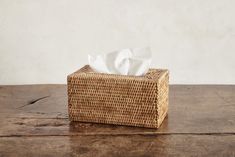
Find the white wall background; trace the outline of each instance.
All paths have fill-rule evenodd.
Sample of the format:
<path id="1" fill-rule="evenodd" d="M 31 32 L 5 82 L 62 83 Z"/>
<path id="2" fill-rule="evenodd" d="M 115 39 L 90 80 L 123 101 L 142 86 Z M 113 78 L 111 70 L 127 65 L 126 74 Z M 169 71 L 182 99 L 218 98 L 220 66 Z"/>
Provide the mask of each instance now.
<path id="1" fill-rule="evenodd" d="M 161 68 L 168 68 L 171 73 L 170 80 L 172 84 L 235 84 L 235 0 L 0 0 L 0 84 L 66 83 L 66 76 L 87 63 L 87 54 L 92 53 L 107 52 L 124 48 L 150 46 L 153 53 L 153 60 L 152 67 Z"/>

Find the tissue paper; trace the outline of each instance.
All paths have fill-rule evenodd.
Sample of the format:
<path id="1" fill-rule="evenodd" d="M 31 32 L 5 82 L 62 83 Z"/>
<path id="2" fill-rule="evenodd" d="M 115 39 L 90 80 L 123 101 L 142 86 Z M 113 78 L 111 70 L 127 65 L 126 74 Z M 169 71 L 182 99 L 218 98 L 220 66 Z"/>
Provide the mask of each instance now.
<path id="1" fill-rule="evenodd" d="M 150 48 L 145 48 L 125 49 L 123 49 L 123 50 L 111 52 L 103 55 L 91 56 L 93 55 L 88 55 L 88 61 L 91 68 L 97 72 L 104 73 L 112 74 L 129 75 L 140 76 L 145 74 L 148 72 L 151 62 L 151 53 Z"/>

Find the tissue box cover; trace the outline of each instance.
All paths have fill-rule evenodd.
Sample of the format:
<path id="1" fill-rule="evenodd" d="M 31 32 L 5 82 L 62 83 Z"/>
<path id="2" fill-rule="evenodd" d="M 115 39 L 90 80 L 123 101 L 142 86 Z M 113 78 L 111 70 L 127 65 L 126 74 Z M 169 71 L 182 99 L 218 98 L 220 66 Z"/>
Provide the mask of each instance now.
<path id="1" fill-rule="evenodd" d="M 93 71 L 88 64 L 79 70 L 67 76 L 68 86 L 67 88 L 68 92 L 68 105 L 69 119 L 73 121 L 90 122 L 101 123 L 123 125 L 136 126 L 154 128 L 158 128 L 161 124 L 167 114 L 168 109 L 169 75 L 168 70 L 158 69 L 150 69 L 146 75 L 142 76 L 132 76 L 98 73 Z"/>

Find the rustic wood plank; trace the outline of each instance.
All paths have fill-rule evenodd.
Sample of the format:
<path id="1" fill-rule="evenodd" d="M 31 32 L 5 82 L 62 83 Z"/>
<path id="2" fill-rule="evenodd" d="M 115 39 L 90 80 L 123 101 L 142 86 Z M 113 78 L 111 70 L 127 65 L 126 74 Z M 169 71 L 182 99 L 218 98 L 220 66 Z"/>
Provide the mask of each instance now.
<path id="1" fill-rule="evenodd" d="M 234 117 L 235 88 L 234 86 L 171 86 L 170 91 L 170 108 L 168 117 L 164 122 L 161 128 L 156 131 L 155 129 L 148 129 L 128 127 L 108 125 L 102 125 L 78 123 L 70 123 L 67 119 L 67 105 L 66 86 L 62 85 L 39 85 L 35 86 L 2 86 L 0 98 L 1 102 L 0 105 L 1 111 L 1 126 L 5 126 L 0 131 L 1 136 L 7 135 L 14 128 L 19 128 L 20 130 L 15 129 L 12 134 L 17 134 L 21 131 L 22 134 L 28 134 L 29 129 L 33 133 L 41 134 L 39 131 L 32 131 L 33 129 L 40 130 L 42 134 L 46 134 L 53 128 L 59 133 L 64 134 L 68 134 L 79 131 L 89 133 L 98 133 L 97 130 L 102 134 L 111 132 L 113 133 L 123 131 L 127 133 L 135 131 L 140 132 L 147 131 L 145 132 L 168 133 L 177 133 L 184 132 L 182 133 L 193 132 L 197 133 L 204 132 L 234 132 L 235 116 Z M 53 121 L 63 124 L 54 126 Z M 36 99 L 41 99 L 38 101 L 34 102 Z M 37 119 L 39 118 L 43 118 L 45 120 Z M 30 101 L 35 103 L 31 104 L 30 105 Z M 94 128 L 98 128 L 95 131 Z"/>
<path id="2" fill-rule="evenodd" d="M 235 156 L 235 93 L 235 86 L 204 85 L 200 86 L 184 85 L 176 85 L 170 86 L 170 95 L 169 114 L 159 130 L 153 129 L 101 124 L 69 122 L 67 111 L 67 94 L 65 85 L 26 85 L 24 86 L 0 86 L 0 156 L 90 156 L 156 156 Z"/>
<path id="3" fill-rule="evenodd" d="M 58 117 L 67 118 L 67 95 L 66 86 L 64 85 L 21 85 L 17 86 L 0 86 L 0 117 L 29 117 L 54 118 Z"/>
<path id="4" fill-rule="evenodd" d="M 148 157 L 159 156 L 177 156 L 181 157 L 186 156 L 199 156 L 216 157 L 221 156 L 231 157 L 235 156 L 235 136 L 221 136 L 205 135 L 201 136 L 195 135 L 169 135 L 147 136 L 133 135 L 131 136 L 76 136 L 70 137 L 66 136 L 44 137 L 7 137 L 1 138 L 0 143 L 0 156 L 55 156 L 59 157 L 66 156 L 71 156 L 88 157 L 93 156 L 100 157 L 104 156 L 115 157 L 140 157 L 144 156 Z"/>
<path id="5" fill-rule="evenodd" d="M 235 133 L 235 86 L 204 85 L 200 86 L 188 85 L 176 85 L 170 86 L 170 97 L 169 112 L 168 116 L 164 121 L 162 125 L 158 130 L 153 129 L 108 125 L 85 123 L 71 123 L 68 121 L 67 106 L 67 94 L 65 85 L 26 85 L 22 86 L 0 86 L 0 136 L 6 136 L 41 135 L 70 135 L 93 134 L 145 134 L 198 133 Z"/>

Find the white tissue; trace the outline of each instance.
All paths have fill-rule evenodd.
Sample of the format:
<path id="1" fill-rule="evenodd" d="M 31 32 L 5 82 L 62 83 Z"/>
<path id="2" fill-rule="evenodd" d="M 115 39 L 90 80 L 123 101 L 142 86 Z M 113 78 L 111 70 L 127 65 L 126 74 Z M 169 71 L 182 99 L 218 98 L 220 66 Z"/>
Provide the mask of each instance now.
<path id="1" fill-rule="evenodd" d="M 112 74 L 129 75 L 140 76 L 145 74 L 148 72 L 151 62 L 151 53 L 150 48 L 145 48 L 125 49 L 123 49 L 123 50 L 111 52 L 104 55 L 100 55 L 94 56 L 88 55 L 88 61 L 91 68 L 97 72 L 104 73 Z"/>

